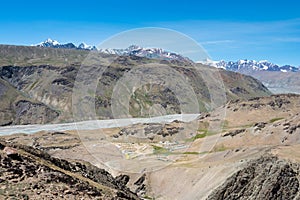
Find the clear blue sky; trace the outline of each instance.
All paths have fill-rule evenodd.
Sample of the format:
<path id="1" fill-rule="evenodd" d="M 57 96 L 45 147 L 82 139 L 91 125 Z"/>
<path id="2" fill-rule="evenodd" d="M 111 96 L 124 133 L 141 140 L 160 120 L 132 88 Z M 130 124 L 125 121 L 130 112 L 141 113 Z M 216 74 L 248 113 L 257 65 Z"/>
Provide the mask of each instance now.
<path id="1" fill-rule="evenodd" d="M 38 43 L 48 38 L 52 38 L 62 42 L 73 42 L 77 44 L 83 41 L 89 44 L 98 44 L 109 37 L 120 32 L 135 28 L 150 27 L 159 27 L 173 29 L 191 37 L 203 46 L 214 60 L 234 60 L 243 59 L 268 60 L 278 64 L 287 64 L 300 65 L 300 4 L 297 0 L 273 1 L 254 0 L 250 1 L 237 1 L 233 0 L 221 1 L 170 1 L 158 0 L 144 1 L 140 0 L 124 1 L 71 1 L 56 0 L 45 3 L 41 1 L 2 1 L 0 9 L 0 44 L 28 45 Z"/>

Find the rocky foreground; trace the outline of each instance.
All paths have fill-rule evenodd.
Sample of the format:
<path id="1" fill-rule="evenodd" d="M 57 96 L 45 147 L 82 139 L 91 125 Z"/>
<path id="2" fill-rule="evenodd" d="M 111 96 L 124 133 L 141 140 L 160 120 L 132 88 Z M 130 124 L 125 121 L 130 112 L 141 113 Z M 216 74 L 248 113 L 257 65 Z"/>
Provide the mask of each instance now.
<path id="1" fill-rule="evenodd" d="M 243 169 L 239 171 L 225 181 L 225 183 L 215 190 L 208 198 L 212 200 L 219 200 L 228 199 L 226 200 L 243 199 L 245 200 L 250 199 L 268 199 L 272 200 L 291 199 L 300 199 L 299 185 L 299 181 L 300 175 L 299 164 L 293 163 L 278 159 L 277 157 L 271 156 L 266 156 L 252 161 Z"/>
<path id="2" fill-rule="evenodd" d="M 114 177 L 106 171 L 98 168 L 90 164 L 79 161 L 75 162 L 71 162 L 61 159 L 55 158 L 44 152 L 28 146 L 16 144 L 10 144 L 0 141 L 0 199 L 139 199 L 137 195 L 129 190 L 126 185 L 130 177 L 126 176 Z"/>

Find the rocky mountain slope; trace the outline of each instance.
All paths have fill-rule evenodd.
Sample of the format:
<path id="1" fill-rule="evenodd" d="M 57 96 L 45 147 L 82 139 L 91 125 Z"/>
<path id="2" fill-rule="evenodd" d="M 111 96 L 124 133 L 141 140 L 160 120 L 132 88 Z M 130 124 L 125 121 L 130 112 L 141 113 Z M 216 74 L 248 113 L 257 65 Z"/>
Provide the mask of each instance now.
<path id="1" fill-rule="evenodd" d="M 84 99 L 90 102 L 95 101 L 96 112 L 98 119 L 112 118 L 111 103 L 112 96 L 114 89 L 120 80 L 124 75 L 132 73 L 141 66 L 146 65 L 150 68 L 159 69 L 156 73 L 161 80 L 152 85 L 146 84 L 136 89 L 132 95 L 129 102 L 130 115 L 135 117 L 142 116 L 150 116 L 160 111 L 164 114 L 169 114 L 180 113 L 181 109 L 177 97 L 171 89 L 164 86 L 164 80 L 170 79 L 170 71 L 157 68 L 159 66 L 170 67 L 173 71 L 189 78 L 185 82 L 194 90 L 199 104 L 200 111 L 205 111 L 211 109 L 209 105 L 211 96 L 210 92 L 207 85 L 207 74 L 212 74 L 216 73 L 220 75 L 220 83 L 224 82 L 224 89 L 221 84 L 214 86 L 222 90 L 228 100 L 240 98 L 245 99 L 251 98 L 257 96 L 266 96 L 271 94 L 267 88 L 255 79 L 251 77 L 232 72 L 200 65 L 195 66 L 189 62 L 174 60 L 160 60 L 152 59 L 130 55 L 126 56 L 120 56 L 96 52 L 88 53 L 86 51 L 63 49 L 32 47 L 0 46 L 0 77 L 8 84 L 31 100 L 47 106 L 50 109 L 59 114 L 59 116 L 49 114 L 50 118 L 43 122 L 68 121 L 72 120 L 72 98 L 74 83 L 76 79 L 83 84 L 88 84 L 90 80 L 97 79 L 96 74 L 99 73 L 102 75 L 98 83 L 94 98 L 92 91 L 86 91 Z M 87 65 L 92 73 L 88 76 L 76 77 L 82 65 Z M 23 103 L 18 106 L 29 106 L 32 111 L 30 115 L 33 116 L 45 112 Z M 10 107 L 7 111 L 7 107 L 2 107 L 5 112 L 14 112 L 15 102 L 9 102 Z M 13 120 L 15 124 L 19 123 L 24 124 L 31 123 L 36 120 L 20 121 Z M 176 85 L 176 78 L 171 80 L 171 85 Z M 96 60 L 97 66 L 92 64 Z"/>
<path id="2" fill-rule="evenodd" d="M 252 161 L 244 168 L 236 173 L 232 176 L 226 180 L 226 182 L 210 195 L 208 199 L 212 200 L 247 199 L 266 199 L 270 200 L 291 199 L 295 199 L 299 198 L 299 164 L 295 163 L 291 163 L 287 161 L 278 159 L 277 157 L 267 156 Z"/>
<path id="3" fill-rule="evenodd" d="M 0 126 L 19 124 L 31 124 L 36 123 L 43 124 L 55 121 L 59 115 L 59 112 L 40 102 L 34 100 L 30 98 L 25 94 L 15 88 L 10 84 L 6 81 L 0 78 L 0 97 L 1 101 L 0 112 Z"/>
<path id="4" fill-rule="evenodd" d="M 71 162 L 49 156 L 48 154 L 37 149 L 23 145 L 1 142 L 0 143 L 0 164 L 1 168 L 0 175 L 0 198 L 35 199 L 121 199 L 139 199 L 137 195 L 132 192 L 126 187 L 129 177 L 123 177 L 123 179 L 127 181 L 121 181 L 113 177 L 106 171 L 98 168 L 87 163 L 79 162 Z"/>
<path id="5" fill-rule="evenodd" d="M 299 94 L 300 92 L 300 82 L 299 78 L 300 72 L 279 72 L 273 71 L 275 72 L 267 71 L 260 71 L 258 72 L 254 72 L 250 75 L 254 77 L 255 77 L 259 80 L 264 83 L 264 85 L 269 88 L 268 89 L 274 93 L 278 94 L 283 93 L 294 93 Z"/>

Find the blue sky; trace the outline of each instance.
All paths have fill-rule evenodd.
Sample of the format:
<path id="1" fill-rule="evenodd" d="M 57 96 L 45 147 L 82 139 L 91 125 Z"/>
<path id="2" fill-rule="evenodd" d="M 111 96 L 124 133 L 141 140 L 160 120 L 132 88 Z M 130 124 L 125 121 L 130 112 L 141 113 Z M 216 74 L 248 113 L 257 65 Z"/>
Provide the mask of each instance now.
<path id="1" fill-rule="evenodd" d="M 50 37 L 61 42 L 73 42 L 78 44 L 83 41 L 89 44 L 97 44 L 114 35 L 130 29 L 148 27 L 158 27 L 176 30 L 192 38 L 204 47 L 213 60 L 234 60 L 243 59 L 268 60 L 281 65 L 285 64 L 300 65 L 300 3 L 295 0 L 276 1 L 237 1 L 233 0 L 221 1 L 165 1 L 161 0 L 141 1 L 61 1 L 54 0 L 46 3 L 39 1 L 1 1 L 0 22 L 0 43 L 5 44 L 28 45 L 37 43 Z"/>

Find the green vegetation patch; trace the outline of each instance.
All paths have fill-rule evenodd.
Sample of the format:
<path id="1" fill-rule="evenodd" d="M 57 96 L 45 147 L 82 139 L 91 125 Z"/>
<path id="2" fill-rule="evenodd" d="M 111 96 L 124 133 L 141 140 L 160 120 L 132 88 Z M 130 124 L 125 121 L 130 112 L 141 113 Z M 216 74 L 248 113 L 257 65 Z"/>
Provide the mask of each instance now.
<path id="1" fill-rule="evenodd" d="M 198 155 L 200 153 L 198 152 L 185 152 L 182 154 L 191 155 Z"/>
<path id="2" fill-rule="evenodd" d="M 156 198 L 152 197 L 146 195 L 142 197 L 145 199 L 150 200 L 156 200 L 154 199 Z"/>
<path id="3" fill-rule="evenodd" d="M 38 82 L 39 81 L 35 81 L 30 87 L 29 90 L 31 90 L 35 87 Z"/>
<path id="4" fill-rule="evenodd" d="M 153 149 L 153 153 L 156 154 L 170 154 L 171 152 L 167 149 L 166 148 L 154 145 L 152 145 Z"/>
<path id="5" fill-rule="evenodd" d="M 227 150 L 229 148 L 227 148 L 222 144 L 220 145 L 218 145 L 213 148 L 212 152 L 219 152 Z"/>
<path id="6" fill-rule="evenodd" d="M 282 117 L 277 117 L 279 118 L 274 118 L 269 121 L 271 123 L 273 123 L 280 120 L 285 119 Z"/>
<path id="7" fill-rule="evenodd" d="M 195 135 L 193 138 L 193 140 L 194 140 L 206 137 L 207 136 L 207 132 L 203 132 L 205 133 Z"/>
<path id="8" fill-rule="evenodd" d="M 192 142 L 198 139 L 204 138 L 208 136 L 210 136 L 218 133 L 216 132 L 205 129 L 198 129 L 198 132 L 202 132 L 203 133 L 199 133 L 192 137 L 186 140 L 186 142 Z"/>

